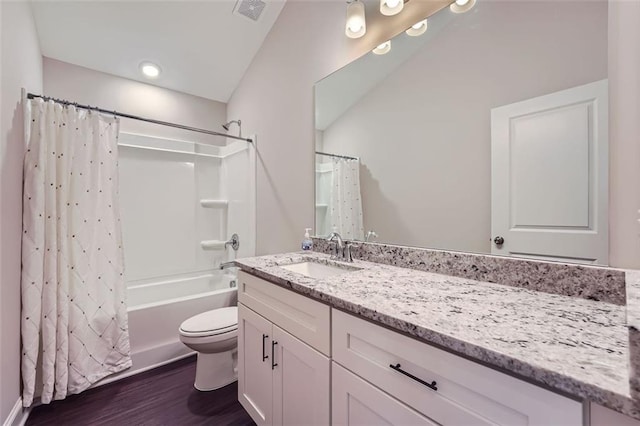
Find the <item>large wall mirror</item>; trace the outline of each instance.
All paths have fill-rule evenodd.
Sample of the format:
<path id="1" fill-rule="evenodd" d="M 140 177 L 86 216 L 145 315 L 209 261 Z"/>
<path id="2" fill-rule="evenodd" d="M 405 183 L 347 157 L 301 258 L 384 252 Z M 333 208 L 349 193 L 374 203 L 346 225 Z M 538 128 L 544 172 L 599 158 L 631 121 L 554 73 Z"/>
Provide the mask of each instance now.
<path id="1" fill-rule="evenodd" d="M 508 2 L 479 0 L 469 12 L 457 15 L 446 8 L 428 18 L 427 32 L 415 37 L 403 32 L 391 40 L 391 49 L 381 56 L 371 52 L 315 84 L 316 118 L 316 235 L 325 236 L 336 229 L 344 238 L 432 248 L 594 264 L 608 264 L 608 122 L 607 37 L 608 5 L 606 1 L 557 2 L 520 0 Z"/>

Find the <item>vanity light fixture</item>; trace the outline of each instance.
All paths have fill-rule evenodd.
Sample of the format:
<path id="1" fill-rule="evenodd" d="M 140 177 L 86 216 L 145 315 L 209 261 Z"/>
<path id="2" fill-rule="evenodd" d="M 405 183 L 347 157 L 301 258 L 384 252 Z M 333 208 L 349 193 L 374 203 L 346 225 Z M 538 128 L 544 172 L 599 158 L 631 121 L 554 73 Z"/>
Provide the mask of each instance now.
<path id="1" fill-rule="evenodd" d="M 391 41 L 389 40 L 379 45 L 374 49 L 371 52 L 377 55 L 383 55 L 387 53 L 391 50 Z"/>
<path id="2" fill-rule="evenodd" d="M 366 32 L 365 6 L 360 0 L 354 0 L 348 3 L 346 21 L 345 33 L 348 38 L 361 38 Z"/>
<path id="3" fill-rule="evenodd" d="M 476 0 L 456 0 L 455 2 L 450 5 L 450 10 L 455 13 L 464 13 L 468 11 L 474 7 L 476 3 Z"/>
<path id="4" fill-rule="evenodd" d="M 425 33 L 427 29 L 427 19 L 418 22 L 408 29 L 406 30 L 406 34 L 410 36 L 417 36 L 421 35 Z"/>
<path id="5" fill-rule="evenodd" d="M 380 14 L 387 16 L 392 16 L 400 13 L 403 9 L 404 4 L 404 0 L 380 0 Z"/>
<path id="6" fill-rule="evenodd" d="M 150 62 L 142 62 L 140 65 L 140 70 L 145 77 L 152 79 L 157 78 L 160 74 L 161 71 L 159 66 Z"/>

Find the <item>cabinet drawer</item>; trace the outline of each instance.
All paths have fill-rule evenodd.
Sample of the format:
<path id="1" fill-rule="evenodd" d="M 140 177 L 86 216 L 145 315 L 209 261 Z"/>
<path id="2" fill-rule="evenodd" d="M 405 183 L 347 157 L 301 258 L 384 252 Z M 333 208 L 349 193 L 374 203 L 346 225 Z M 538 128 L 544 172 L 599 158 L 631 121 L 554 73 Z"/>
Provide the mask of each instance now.
<path id="1" fill-rule="evenodd" d="M 241 270 L 238 274 L 239 282 L 238 297 L 239 302 L 245 305 L 296 337 L 328 356 L 330 355 L 330 307 L 326 305 L 251 275 Z"/>
<path id="2" fill-rule="evenodd" d="M 366 321 L 334 309 L 332 313 L 333 319 L 332 340 L 334 360 L 376 386 L 442 425 L 472 424 L 477 425 L 548 425 L 577 426 L 582 425 L 582 404 L 578 402 L 533 385 Z M 414 376 L 410 377 L 391 367 L 399 364 L 402 371 Z M 436 391 L 419 381 L 430 384 L 435 381 Z"/>
<path id="3" fill-rule="evenodd" d="M 427 426 L 437 426 L 437 424 L 348 371 L 334 362 L 332 366 L 332 426 L 357 426 L 398 425 Z"/>

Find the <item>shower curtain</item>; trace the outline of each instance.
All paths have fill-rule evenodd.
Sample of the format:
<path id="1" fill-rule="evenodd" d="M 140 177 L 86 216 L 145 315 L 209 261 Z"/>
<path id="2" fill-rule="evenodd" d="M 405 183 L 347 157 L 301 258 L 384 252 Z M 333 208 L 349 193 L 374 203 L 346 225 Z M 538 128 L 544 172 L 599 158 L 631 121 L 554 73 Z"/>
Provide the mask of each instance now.
<path id="1" fill-rule="evenodd" d="M 123 267 L 123 257 L 118 200 L 117 145 L 119 119 L 39 99 L 25 102 L 25 134 L 28 142 L 24 165 L 22 264 L 22 357 L 23 405 L 29 407 L 39 392 L 43 403 L 83 391 L 102 378 L 131 366 Z M 36 370 L 41 370 L 41 389 L 36 378 Z"/>
<path id="2" fill-rule="evenodd" d="M 359 160 L 332 158 L 332 179 L 330 205 L 330 213 L 332 228 L 337 229 L 343 239 L 351 239 L 364 240 L 363 216 L 360 187 L 359 170 Z"/>

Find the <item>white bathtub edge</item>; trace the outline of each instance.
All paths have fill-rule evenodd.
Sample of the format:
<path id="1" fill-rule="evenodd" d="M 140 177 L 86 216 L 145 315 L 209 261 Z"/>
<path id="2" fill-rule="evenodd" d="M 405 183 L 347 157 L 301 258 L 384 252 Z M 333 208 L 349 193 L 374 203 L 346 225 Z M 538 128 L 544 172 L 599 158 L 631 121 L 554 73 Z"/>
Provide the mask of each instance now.
<path id="1" fill-rule="evenodd" d="M 136 353 L 132 354 L 133 366 L 129 369 L 109 376 L 91 386 L 91 388 L 97 387 L 130 377 L 171 363 L 196 354 L 196 353 L 187 347 L 179 341 L 175 342 L 171 342 Z"/>

